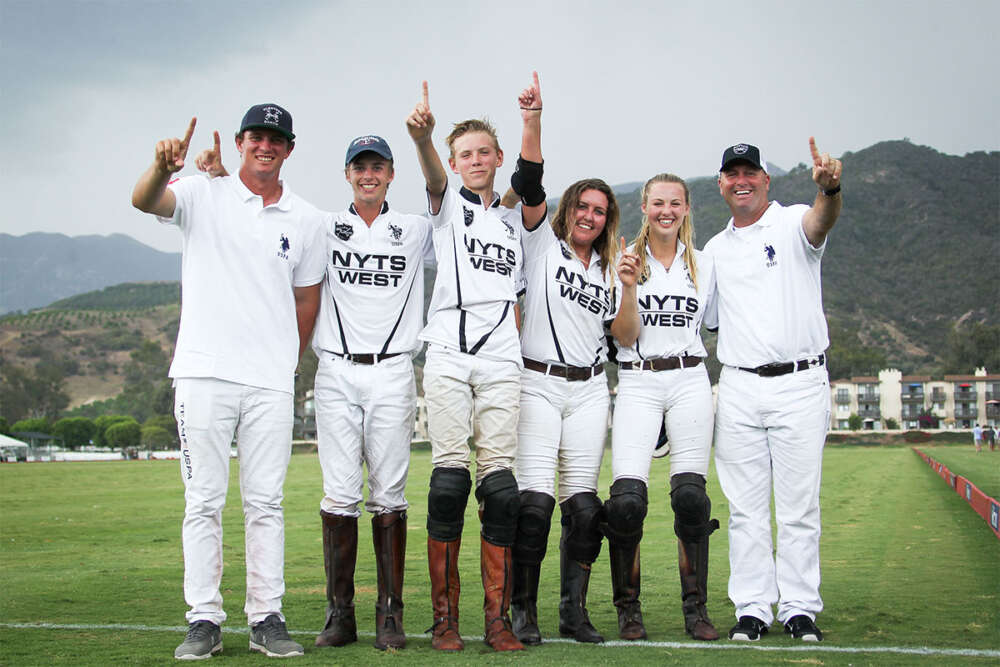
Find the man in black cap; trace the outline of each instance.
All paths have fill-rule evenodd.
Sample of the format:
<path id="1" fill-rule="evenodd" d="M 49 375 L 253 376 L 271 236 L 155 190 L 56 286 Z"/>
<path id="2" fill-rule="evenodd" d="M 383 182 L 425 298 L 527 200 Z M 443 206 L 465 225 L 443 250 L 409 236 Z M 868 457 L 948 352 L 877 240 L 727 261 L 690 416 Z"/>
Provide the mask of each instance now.
<path id="1" fill-rule="evenodd" d="M 183 168 L 196 121 L 193 117 L 184 137 L 158 141 L 153 162 L 134 187 L 132 204 L 183 233 L 182 312 L 175 353 L 169 374 L 175 384 L 175 411 L 181 443 L 180 469 L 185 486 L 185 515 L 182 528 L 188 634 L 173 656 L 178 659 L 203 659 L 222 651 L 221 625 L 226 619 L 219 588 L 222 574 L 222 512 L 228 487 L 231 444 L 236 435 L 246 535 L 246 611 L 250 627 L 250 648 L 272 657 L 303 655 L 302 647 L 290 639 L 281 610 L 284 557 L 283 485 L 291 451 L 295 366 L 313 331 L 325 267 L 322 213 L 292 193 L 279 177 L 281 167 L 294 148 L 291 114 L 276 104 L 261 104 L 247 110 L 235 139 L 242 163 L 238 175 L 212 179 L 199 175 L 174 180 L 172 176 Z M 216 154 L 221 140 L 216 131 Z"/>
<path id="2" fill-rule="evenodd" d="M 812 205 L 783 206 L 768 199 L 770 178 L 759 148 L 749 144 L 737 144 L 725 149 L 717 183 L 733 215 L 727 227 L 708 242 L 704 251 L 714 257 L 717 283 L 716 302 L 710 305 L 704 324 L 719 331 L 717 354 L 723 368 L 720 376 L 715 429 L 716 464 L 721 486 L 729 502 L 730 577 L 728 590 L 739 623 L 729 632 L 729 639 L 755 641 L 769 629 L 777 603 L 777 619 L 796 640 L 821 641 L 822 634 L 813 621 L 821 610 L 819 550 L 820 520 L 819 497 L 823 447 L 830 416 L 829 386 L 824 354 L 829 343 L 822 303 L 820 265 L 827 237 L 841 210 L 841 162 L 819 151 L 810 137 L 814 181 L 819 189 Z M 770 500 L 773 489 L 778 536 L 776 559 L 771 544 Z"/>

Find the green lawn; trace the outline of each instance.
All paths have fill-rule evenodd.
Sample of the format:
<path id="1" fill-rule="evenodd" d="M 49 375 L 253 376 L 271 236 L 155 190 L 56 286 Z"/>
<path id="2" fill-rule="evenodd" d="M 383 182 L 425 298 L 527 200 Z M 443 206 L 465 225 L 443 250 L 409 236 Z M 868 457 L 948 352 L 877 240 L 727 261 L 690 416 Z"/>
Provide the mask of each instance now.
<path id="1" fill-rule="evenodd" d="M 981 453 L 976 452 L 973 444 L 969 443 L 954 446 L 938 445 L 933 446 L 917 445 L 919 449 L 946 466 L 954 473 L 967 478 L 985 494 L 996 499 L 1000 499 L 1000 451 L 991 452 L 985 447 Z"/>
<path id="2" fill-rule="evenodd" d="M 622 646 L 596 646 L 552 641 L 516 656 L 492 654 L 481 642 L 482 620 L 478 557 L 478 522 L 470 502 L 460 566 L 464 582 L 461 615 L 467 650 L 454 656 L 434 653 L 424 632 L 431 623 L 424 526 L 430 452 L 414 452 L 409 487 L 411 510 L 404 595 L 409 645 L 404 651 L 383 653 L 372 648 L 375 578 L 367 516 L 360 532 L 356 601 L 361 641 L 343 649 L 314 649 L 311 641 L 322 625 L 325 604 L 319 515 L 320 471 L 316 455 L 294 455 L 286 487 L 287 546 L 285 611 L 294 636 L 307 647 L 307 655 L 294 664 L 365 664 L 377 662 L 463 664 L 480 663 L 577 664 L 685 662 L 691 664 L 995 664 L 1000 656 L 1000 594 L 997 576 L 1000 542 L 978 516 L 908 447 L 828 447 L 824 464 L 822 558 L 825 611 L 817 620 L 827 640 L 816 648 L 792 642 L 778 628 L 753 647 L 724 640 L 706 645 L 690 641 L 684 633 L 678 594 L 676 551 L 668 494 L 668 463 L 654 462 L 643 552 L 643 606 L 651 643 Z M 0 466 L 0 587 L 0 664 L 165 664 L 184 634 L 180 532 L 182 485 L 177 462 L 135 462 L 24 464 Z M 234 461 L 229 504 L 225 512 L 225 652 L 212 663 L 259 664 L 262 659 L 246 650 L 242 522 Z M 708 611 L 723 634 L 735 622 L 726 596 L 728 508 L 712 471 L 708 488 L 723 528 L 712 536 Z M 544 636 L 555 637 L 558 599 L 558 525 L 556 521 L 542 575 L 539 617 Z M 589 602 L 593 623 L 611 640 L 616 628 L 605 549 L 593 569 Z M 889 647 L 944 650 L 922 654 L 885 651 Z M 608 455 L 600 486 L 605 495 L 610 481 Z M 966 656 L 955 653 L 965 648 L 993 653 Z"/>

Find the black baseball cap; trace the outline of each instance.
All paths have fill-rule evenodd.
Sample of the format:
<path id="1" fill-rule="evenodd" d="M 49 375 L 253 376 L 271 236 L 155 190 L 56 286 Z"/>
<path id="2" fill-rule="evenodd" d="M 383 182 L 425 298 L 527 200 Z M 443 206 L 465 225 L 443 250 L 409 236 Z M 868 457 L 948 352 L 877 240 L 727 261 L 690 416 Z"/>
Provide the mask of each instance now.
<path id="1" fill-rule="evenodd" d="M 382 138 L 376 135 L 363 135 L 355 139 L 350 143 L 346 154 L 345 163 L 345 167 L 347 166 L 363 152 L 371 151 L 388 160 L 393 161 L 392 153 L 386 141 Z"/>
<path id="2" fill-rule="evenodd" d="M 292 115 L 278 104 L 268 103 L 253 106 L 248 110 L 242 120 L 238 134 L 242 134 L 246 129 L 269 129 L 277 131 L 283 135 L 290 141 L 294 141 L 295 136 L 292 130 Z"/>
<path id="3" fill-rule="evenodd" d="M 744 143 L 740 143 L 729 147 L 725 150 L 722 159 L 722 164 L 719 171 L 724 171 L 730 163 L 738 161 L 747 162 L 760 169 L 767 172 L 766 162 L 762 158 L 761 153 L 758 147 Z"/>

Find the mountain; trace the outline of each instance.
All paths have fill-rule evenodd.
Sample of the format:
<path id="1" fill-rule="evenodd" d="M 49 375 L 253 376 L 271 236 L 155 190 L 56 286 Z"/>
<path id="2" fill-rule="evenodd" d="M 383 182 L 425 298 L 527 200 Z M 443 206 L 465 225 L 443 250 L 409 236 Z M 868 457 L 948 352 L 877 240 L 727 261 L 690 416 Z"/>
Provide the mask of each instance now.
<path id="1" fill-rule="evenodd" d="M 0 314 L 18 310 L 24 311 L 49 304 L 55 300 L 125 282 L 156 281 L 179 281 L 181 268 L 181 254 L 157 251 L 124 234 L 76 236 L 48 233 L 31 233 L 21 236 L 0 234 Z"/>

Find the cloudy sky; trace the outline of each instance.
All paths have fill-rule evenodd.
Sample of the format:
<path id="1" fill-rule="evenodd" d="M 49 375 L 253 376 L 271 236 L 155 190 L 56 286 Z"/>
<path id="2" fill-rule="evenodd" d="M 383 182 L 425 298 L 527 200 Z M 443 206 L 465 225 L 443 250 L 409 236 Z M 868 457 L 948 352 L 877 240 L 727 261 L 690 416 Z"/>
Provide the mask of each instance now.
<path id="1" fill-rule="evenodd" d="M 72 235 L 126 233 L 161 250 L 179 251 L 179 234 L 131 208 L 130 191 L 160 138 L 181 135 L 192 115 L 198 117 L 194 148 L 209 147 L 213 128 L 223 132 L 225 162 L 234 169 L 238 158 L 231 137 L 247 107 L 257 102 L 277 102 L 293 113 L 298 145 L 282 173 L 292 189 L 326 211 L 344 207 L 351 195 L 341 172 L 346 145 L 354 136 L 372 132 L 385 136 L 395 152 L 397 175 L 389 201 L 404 212 L 421 210 L 423 183 L 403 120 L 418 99 L 421 79 L 428 79 L 439 151 L 452 122 L 484 114 L 496 123 L 511 166 L 519 145 L 518 93 L 538 70 L 544 103 L 543 136 L 547 189 L 554 195 L 576 179 L 597 176 L 617 185 L 669 170 L 686 177 L 713 174 L 724 146 L 741 140 L 759 144 L 770 162 L 787 169 L 809 158 L 807 138 L 814 133 L 821 149 L 837 154 L 904 137 L 950 154 L 1000 149 L 995 43 L 1000 4 L 994 0 L 802 3 L 798 0 L 741 2 L 535 0 L 494 3 L 442 0 L 370 3 L 323 1 L 0 0 L 0 84 L 5 120 L 0 126 L 5 204 L 0 231 L 18 235 L 38 230 Z M 506 184 L 511 170 L 503 168 L 497 185 Z"/>

